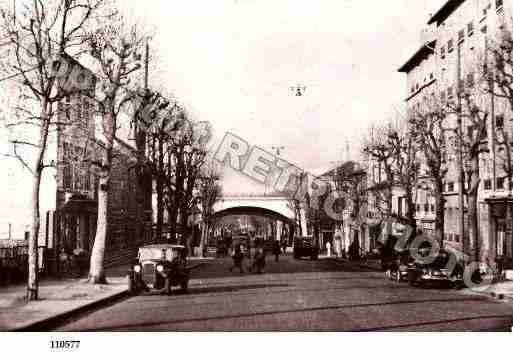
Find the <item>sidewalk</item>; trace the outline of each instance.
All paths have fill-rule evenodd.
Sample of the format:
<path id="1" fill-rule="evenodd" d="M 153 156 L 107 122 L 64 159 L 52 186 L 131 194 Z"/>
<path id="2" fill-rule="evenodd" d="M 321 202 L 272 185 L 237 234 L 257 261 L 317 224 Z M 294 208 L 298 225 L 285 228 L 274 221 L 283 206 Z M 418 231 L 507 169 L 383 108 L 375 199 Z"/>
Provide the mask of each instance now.
<path id="1" fill-rule="evenodd" d="M 81 311 L 85 311 L 97 306 L 113 301 L 128 295 L 128 288 L 126 274 L 129 268 L 129 264 L 108 268 L 106 272 L 108 285 L 95 285 L 88 283 L 86 279 L 45 279 L 40 282 L 39 291 L 40 300 L 28 303 L 24 300 L 26 289 L 25 283 L 0 288 L 0 331 L 8 331 L 25 330 L 36 331 L 45 328 L 50 322 L 62 320 Z M 213 258 L 193 258 L 188 258 L 190 268 L 195 269 L 213 260 Z"/>
<path id="2" fill-rule="evenodd" d="M 471 295 L 480 294 L 484 295 L 501 300 L 513 301 L 513 281 L 508 280 L 496 283 L 489 285 L 478 286 L 473 288 L 466 288 L 461 291 L 462 293 Z"/>
<path id="3" fill-rule="evenodd" d="M 45 279 L 40 282 L 39 293 L 40 300 L 28 303 L 24 300 L 26 285 L 22 284 L 4 287 L 0 287 L 0 331 L 31 330 L 36 330 L 40 327 L 44 328 L 44 324 L 51 320 L 60 320 L 75 313 L 122 297 L 127 294 L 127 279 L 123 274 L 127 272 L 128 265 L 106 270 L 108 285 L 95 285 L 88 283 L 86 279 Z"/>

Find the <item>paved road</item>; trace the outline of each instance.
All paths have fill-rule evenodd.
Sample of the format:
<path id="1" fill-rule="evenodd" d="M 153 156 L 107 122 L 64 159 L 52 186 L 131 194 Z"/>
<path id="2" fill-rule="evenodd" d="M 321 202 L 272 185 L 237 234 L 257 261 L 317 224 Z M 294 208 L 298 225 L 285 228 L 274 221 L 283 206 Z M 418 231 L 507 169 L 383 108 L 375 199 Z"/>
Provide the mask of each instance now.
<path id="1" fill-rule="evenodd" d="M 63 331 L 97 330 L 102 331 L 334 331 L 446 331 L 503 330 L 513 325 L 513 306 L 508 303 L 497 302 L 479 295 L 464 295 L 455 290 L 418 288 L 385 280 L 382 273 L 353 264 L 331 260 L 307 261 L 296 261 L 288 257 L 275 264 L 269 256 L 267 272 L 261 275 L 232 273 L 228 271 L 230 264 L 228 259 L 215 261 L 197 270 L 189 294 L 168 296 L 148 295 L 133 297 L 110 306 L 74 319 L 56 330 Z"/>

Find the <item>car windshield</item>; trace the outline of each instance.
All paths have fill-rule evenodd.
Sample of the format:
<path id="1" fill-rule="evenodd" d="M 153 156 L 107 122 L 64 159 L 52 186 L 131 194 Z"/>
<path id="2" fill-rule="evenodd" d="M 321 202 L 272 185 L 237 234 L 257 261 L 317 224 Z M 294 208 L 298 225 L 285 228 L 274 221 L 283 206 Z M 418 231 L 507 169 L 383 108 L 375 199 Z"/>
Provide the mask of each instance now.
<path id="1" fill-rule="evenodd" d="M 152 247 L 148 248 L 139 248 L 139 261 L 156 260 L 160 260 L 164 259 L 168 261 L 172 261 L 172 260 L 180 255 L 179 249 L 175 248 L 167 248 Z"/>

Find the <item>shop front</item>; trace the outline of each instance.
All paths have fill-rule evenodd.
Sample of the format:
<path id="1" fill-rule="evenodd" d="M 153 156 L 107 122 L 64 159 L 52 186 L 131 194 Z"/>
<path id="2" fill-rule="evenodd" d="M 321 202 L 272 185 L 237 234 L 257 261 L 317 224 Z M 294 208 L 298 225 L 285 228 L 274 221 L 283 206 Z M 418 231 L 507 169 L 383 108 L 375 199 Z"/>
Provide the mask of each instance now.
<path id="1" fill-rule="evenodd" d="M 510 206 L 510 210 L 513 211 L 513 198 L 501 198 L 503 199 L 494 198 L 486 200 L 490 207 L 490 226 L 491 242 L 489 247 L 492 253 L 490 253 L 493 258 L 501 258 L 506 262 L 510 262 L 513 266 L 513 221 L 507 221 L 507 206 Z"/>

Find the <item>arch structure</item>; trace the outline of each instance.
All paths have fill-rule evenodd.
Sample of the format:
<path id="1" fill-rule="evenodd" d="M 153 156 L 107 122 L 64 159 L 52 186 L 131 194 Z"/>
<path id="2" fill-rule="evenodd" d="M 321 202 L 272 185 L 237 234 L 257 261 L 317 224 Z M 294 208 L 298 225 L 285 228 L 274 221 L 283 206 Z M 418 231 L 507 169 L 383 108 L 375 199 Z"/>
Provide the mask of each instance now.
<path id="1" fill-rule="evenodd" d="M 267 217 L 279 220 L 286 223 L 295 224 L 295 218 L 294 211 L 290 208 L 288 199 L 285 197 L 251 197 L 222 197 L 214 206 L 214 217 L 218 218 L 230 215 L 255 215 Z"/>

